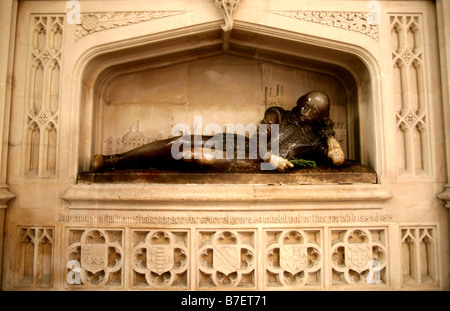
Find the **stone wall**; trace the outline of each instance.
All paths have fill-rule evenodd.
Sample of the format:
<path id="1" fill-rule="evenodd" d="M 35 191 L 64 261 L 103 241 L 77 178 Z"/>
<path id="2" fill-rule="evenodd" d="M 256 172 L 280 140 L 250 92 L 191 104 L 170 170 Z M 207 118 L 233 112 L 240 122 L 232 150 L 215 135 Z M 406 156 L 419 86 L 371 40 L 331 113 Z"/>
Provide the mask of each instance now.
<path id="1" fill-rule="evenodd" d="M 0 201 L 3 244 L 1 284 L 4 290 L 72 290 L 76 289 L 125 290 L 206 290 L 300 290 L 309 289 L 330 290 L 353 289 L 386 290 L 448 290 L 449 273 L 448 190 L 448 128 L 449 120 L 447 74 L 448 7 L 441 1 L 233 1 L 233 13 L 211 0 L 181 1 L 0 1 L 2 35 L 0 77 L 0 137 Z M 128 150 L 133 145 L 168 137 L 174 124 L 182 122 L 194 129 L 194 118 L 201 115 L 204 124 L 258 123 L 267 107 L 276 105 L 291 109 L 297 98 L 314 88 L 326 91 L 332 100 L 331 114 L 347 157 L 376 171 L 377 183 L 295 183 L 285 182 L 196 184 L 192 183 L 100 183 L 78 182 L 78 173 L 88 171 L 93 154 Z"/>

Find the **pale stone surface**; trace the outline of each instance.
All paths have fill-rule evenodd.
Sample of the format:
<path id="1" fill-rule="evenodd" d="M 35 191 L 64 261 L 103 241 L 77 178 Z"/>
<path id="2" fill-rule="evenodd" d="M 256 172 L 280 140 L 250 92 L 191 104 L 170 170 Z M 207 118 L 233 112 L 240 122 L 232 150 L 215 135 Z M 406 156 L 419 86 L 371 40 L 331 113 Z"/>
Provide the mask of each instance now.
<path id="1" fill-rule="evenodd" d="M 449 290 L 448 169 L 448 125 L 450 121 L 448 102 L 448 4 L 444 1 L 291 1 L 287 0 L 237 1 L 233 17 L 226 21 L 213 0 L 177 1 L 79 1 L 81 9 L 80 24 L 70 23 L 73 12 L 66 8 L 68 1 L 21 1 L 1 0 L 0 9 L 2 35 L 0 49 L 0 131 L 0 219 L 3 242 L 1 288 L 7 290 L 71 290 L 75 289 L 128 290 L 238 290 L 327 290 L 360 289 L 379 290 Z M 297 98 L 315 88 L 327 92 L 331 100 L 331 117 L 336 123 L 336 132 L 348 158 L 365 164 L 377 173 L 377 184 L 190 184 L 99 184 L 77 183 L 77 173 L 87 171 L 94 153 L 118 153 L 147 142 L 168 137 L 174 124 L 184 123 L 194 130 L 194 117 L 202 116 L 201 130 L 208 124 L 258 124 L 266 108 L 276 105 L 291 110 Z M 370 24 L 370 9 L 380 19 Z"/>

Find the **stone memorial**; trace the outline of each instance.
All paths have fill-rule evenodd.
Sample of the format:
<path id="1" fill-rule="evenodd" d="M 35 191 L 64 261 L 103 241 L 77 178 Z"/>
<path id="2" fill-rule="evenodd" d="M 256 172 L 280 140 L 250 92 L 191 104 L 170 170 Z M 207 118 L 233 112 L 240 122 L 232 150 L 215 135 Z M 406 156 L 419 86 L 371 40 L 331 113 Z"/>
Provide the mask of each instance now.
<path id="1" fill-rule="evenodd" d="M 188 1 L 4 0 L 0 2 L 0 116 L 0 208 L 1 290 L 37 290 L 258 291 L 345 290 L 449 290 L 450 126 L 450 26 L 450 4 L 445 1 L 380 1 L 196 0 Z"/>

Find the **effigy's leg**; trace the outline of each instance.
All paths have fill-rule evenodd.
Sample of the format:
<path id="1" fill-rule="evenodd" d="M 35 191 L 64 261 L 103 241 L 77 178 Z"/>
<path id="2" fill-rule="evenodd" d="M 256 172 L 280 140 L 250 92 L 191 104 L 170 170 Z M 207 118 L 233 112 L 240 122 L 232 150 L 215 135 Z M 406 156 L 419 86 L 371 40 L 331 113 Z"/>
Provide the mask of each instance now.
<path id="1" fill-rule="evenodd" d="M 248 140 L 243 140 L 244 144 L 239 144 L 236 135 L 218 134 L 218 136 L 198 136 L 192 135 L 180 136 L 150 143 L 121 154 L 105 155 L 95 155 L 92 162 L 91 171 L 98 172 L 109 169 L 131 169 L 157 167 L 186 169 L 197 168 L 206 168 L 217 170 L 249 169 L 255 166 L 255 159 L 249 162 L 248 155 Z M 238 161 L 239 151 L 248 156 Z M 226 150 L 227 144 L 231 144 L 229 150 Z"/>
<path id="2" fill-rule="evenodd" d="M 181 138 L 179 137 L 174 137 L 168 139 L 152 142 L 121 154 L 105 155 L 98 154 L 94 156 L 91 166 L 91 171 L 98 172 L 106 169 L 121 168 L 128 168 L 126 167 L 134 168 L 136 162 L 144 162 L 159 159 L 163 159 L 169 157 L 171 154 L 171 150 L 173 142 Z"/>
<path id="3" fill-rule="evenodd" d="M 185 163 L 191 167 L 194 165 L 215 167 L 213 166 L 222 167 L 227 165 L 226 161 L 221 161 L 221 159 L 215 159 L 216 152 L 212 152 L 207 142 L 211 140 L 212 136 L 203 136 L 188 135 L 184 136 L 178 136 L 163 140 L 152 142 L 124 153 L 108 155 L 103 155 L 99 154 L 95 155 L 91 164 L 91 171 L 97 172 L 109 169 L 126 169 L 145 168 L 157 166 L 163 163 L 167 166 L 168 163 L 176 164 Z M 178 160 L 180 161 L 177 163 L 173 161 Z"/>

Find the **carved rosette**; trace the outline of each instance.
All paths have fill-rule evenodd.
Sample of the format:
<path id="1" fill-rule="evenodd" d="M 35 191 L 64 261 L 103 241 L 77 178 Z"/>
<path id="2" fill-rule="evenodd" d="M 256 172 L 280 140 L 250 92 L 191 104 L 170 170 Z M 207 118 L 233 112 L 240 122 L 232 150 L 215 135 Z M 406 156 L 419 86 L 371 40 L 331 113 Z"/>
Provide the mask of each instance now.
<path id="1" fill-rule="evenodd" d="M 333 282 L 333 285 L 380 285 L 386 283 L 385 277 L 387 262 L 387 251 L 385 243 L 385 230 L 351 229 L 344 231 L 335 231 L 332 233 L 333 237 L 338 237 L 333 242 L 330 250 Z"/>
<path id="2" fill-rule="evenodd" d="M 299 286 L 312 285 L 307 283 L 310 279 L 314 279 L 320 282 L 318 277 L 322 266 L 323 260 L 322 249 L 316 240 L 308 237 L 308 233 L 302 230 L 286 230 L 275 234 L 275 240 L 266 249 L 266 254 L 265 258 L 268 275 L 268 285 L 277 286 Z M 320 233 L 315 231 L 313 235 L 315 237 Z"/>
<path id="3" fill-rule="evenodd" d="M 128 12 L 90 12 L 81 14 L 81 24 L 75 26 L 75 34 L 77 39 L 92 33 L 103 31 L 120 27 L 154 20 L 177 15 L 186 13 L 186 11 L 132 11 Z"/>
<path id="4" fill-rule="evenodd" d="M 273 10 L 275 11 L 270 11 L 270 13 L 303 21 L 305 21 L 333 27 L 355 32 L 363 34 L 377 41 L 379 40 L 379 28 L 377 24 L 373 23 L 373 19 L 372 15 L 366 12 L 343 12 L 321 11 L 303 11 L 281 10 Z"/>
<path id="5" fill-rule="evenodd" d="M 182 286 L 187 286 L 188 255 L 187 242 L 187 233 L 178 232 L 174 233 L 160 230 L 158 231 L 150 231 L 146 232 L 140 231 L 135 231 L 135 236 L 138 241 L 133 249 L 132 262 L 134 274 L 133 278 L 135 286 L 165 287 Z M 145 283 L 142 281 L 145 277 Z"/>
<path id="6" fill-rule="evenodd" d="M 240 0 L 214 0 L 214 3 L 219 10 L 223 17 L 225 22 L 225 24 L 221 26 L 223 30 L 223 31 L 228 32 L 229 30 L 230 32 L 233 27 L 234 19 L 234 15 Z"/>
<path id="7" fill-rule="evenodd" d="M 199 287 L 224 287 L 228 288 L 243 287 L 254 287 L 254 278 L 256 259 L 255 254 L 255 250 L 252 244 L 254 236 L 253 232 L 240 232 L 229 230 L 231 231 L 220 231 L 213 233 L 201 233 L 202 240 L 206 239 L 201 246 L 199 250 Z"/>
<path id="8" fill-rule="evenodd" d="M 74 286 L 96 287 L 109 286 L 115 286 L 122 285 L 122 275 L 124 256 L 122 231 L 95 229 L 77 230 L 70 230 L 69 236 L 72 242 L 69 246 L 69 258 L 68 262 L 75 261 L 79 263 L 80 283 Z"/>

